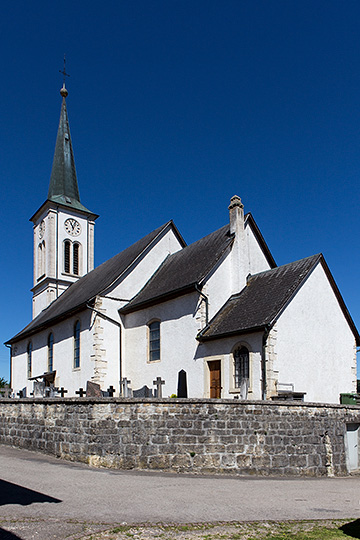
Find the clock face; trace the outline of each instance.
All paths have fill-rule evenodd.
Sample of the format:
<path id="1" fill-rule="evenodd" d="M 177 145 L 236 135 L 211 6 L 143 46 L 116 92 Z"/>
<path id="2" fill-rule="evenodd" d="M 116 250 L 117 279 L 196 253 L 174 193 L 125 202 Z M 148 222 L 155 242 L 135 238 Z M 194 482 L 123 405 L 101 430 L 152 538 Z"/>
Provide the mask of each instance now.
<path id="1" fill-rule="evenodd" d="M 68 218 L 64 223 L 64 226 L 67 233 L 72 236 L 78 236 L 81 232 L 81 227 L 80 223 L 76 220 L 72 218 Z"/>
<path id="2" fill-rule="evenodd" d="M 39 225 L 39 227 L 38 234 L 40 239 L 43 238 L 45 231 L 45 223 L 43 219 Z"/>

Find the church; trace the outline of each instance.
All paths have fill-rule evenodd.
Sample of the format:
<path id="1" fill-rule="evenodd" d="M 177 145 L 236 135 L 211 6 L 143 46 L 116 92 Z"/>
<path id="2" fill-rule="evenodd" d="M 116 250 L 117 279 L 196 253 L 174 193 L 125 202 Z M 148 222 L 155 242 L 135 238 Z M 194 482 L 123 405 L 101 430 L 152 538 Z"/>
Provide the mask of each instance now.
<path id="1" fill-rule="evenodd" d="M 41 383 L 49 395 L 82 396 L 86 388 L 95 388 L 114 396 L 216 398 L 230 398 L 254 400 L 285 399 L 313 402 L 338 403 L 340 393 L 356 392 L 356 347 L 360 345 L 360 337 L 322 254 L 318 254 L 278 267 L 251 213 L 245 213 L 241 198 L 232 196 L 228 209 L 228 219 L 224 226 L 188 246 L 171 219 L 94 269 L 94 228 L 98 215 L 84 207 L 80 199 L 66 104 L 68 92 L 64 84 L 61 90 L 62 105 L 47 199 L 32 217 L 34 250 L 33 320 L 7 343 L 11 348 L 11 386 L 15 395 L 34 396 Z"/>

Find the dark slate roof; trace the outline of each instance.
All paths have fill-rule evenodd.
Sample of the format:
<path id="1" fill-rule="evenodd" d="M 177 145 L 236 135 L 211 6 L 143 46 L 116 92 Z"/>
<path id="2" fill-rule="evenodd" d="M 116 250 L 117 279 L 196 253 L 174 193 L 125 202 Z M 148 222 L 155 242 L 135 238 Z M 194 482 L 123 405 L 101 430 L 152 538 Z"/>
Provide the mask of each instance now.
<path id="1" fill-rule="evenodd" d="M 85 308 L 87 303 L 107 288 L 125 272 L 151 243 L 168 227 L 172 227 L 182 243 L 184 243 L 173 222 L 169 222 L 150 233 L 126 249 L 105 262 L 72 284 L 61 295 L 43 311 L 27 326 L 19 333 L 12 338 L 8 343 L 11 343 L 30 335 L 41 329 L 49 326 L 68 316 L 72 313 L 77 312 Z"/>
<path id="2" fill-rule="evenodd" d="M 92 213 L 81 204 L 76 172 L 74 156 L 66 105 L 66 98 L 63 96 L 54 155 L 48 194 L 48 200 L 69 207 L 89 213 Z"/>
<path id="3" fill-rule="evenodd" d="M 229 233 L 229 224 L 214 232 L 168 257 L 140 292 L 125 306 L 121 310 L 122 313 L 128 313 L 194 290 L 196 285 L 201 286 L 204 279 L 214 267 L 233 240 L 233 236 Z"/>
<path id="4" fill-rule="evenodd" d="M 257 331 L 273 325 L 284 307 L 293 296 L 304 281 L 318 263 L 322 264 L 339 303 L 358 343 L 360 342 L 360 337 L 331 274 L 321 254 L 318 254 L 274 269 L 262 272 L 251 277 L 246 286 L 240 293 L 231 297 L 209 323 L 207 327 L 199 333 L 198 340 L 205 341 L 225 337 L 230 335 L 241 334 Z"/>

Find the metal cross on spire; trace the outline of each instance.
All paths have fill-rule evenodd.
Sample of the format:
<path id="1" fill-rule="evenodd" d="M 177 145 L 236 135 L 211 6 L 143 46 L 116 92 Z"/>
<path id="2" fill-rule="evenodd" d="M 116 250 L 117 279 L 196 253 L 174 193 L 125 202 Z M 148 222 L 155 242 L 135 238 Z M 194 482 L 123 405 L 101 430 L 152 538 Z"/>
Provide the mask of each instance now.
<path id="1" fill-rule="evenodd" d="M 66 72 L 66 56 L 64 53 L 64 66 L 63 70 L 59 70 L 59 72 L 63 74 L 63 85 L 65 88 L 65 78 L 66 76 L 70 77 L 71 76 L 67 73 Z"/>

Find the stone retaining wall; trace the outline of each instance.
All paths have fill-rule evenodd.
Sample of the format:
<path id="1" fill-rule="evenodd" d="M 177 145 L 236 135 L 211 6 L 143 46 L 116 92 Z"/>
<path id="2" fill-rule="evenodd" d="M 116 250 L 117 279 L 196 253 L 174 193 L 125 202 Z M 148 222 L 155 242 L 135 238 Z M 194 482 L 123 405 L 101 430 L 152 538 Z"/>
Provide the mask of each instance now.
<path id="1" fill-rule="evenodd" d="M 274 474 L 315 476 L 348 474 L 346 463 L 345 436 L 347 423 L 360 423 L 360 407 L 351 406 L 225 400 L 193 399 L 52 398 L 41 399 L 0 399 L 0 442 L 6 444 L 50 454 L 70 460 L 85 462 L 95 466 L 103 466 L 124 469 L 157 469 L 181 472 L 257 474 L 264 475 Z"/>

